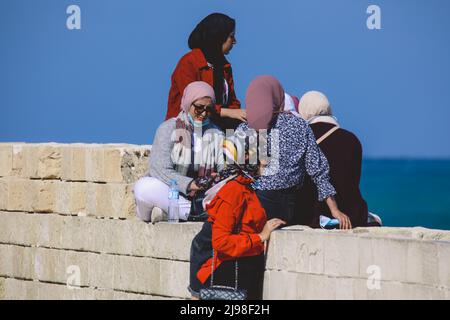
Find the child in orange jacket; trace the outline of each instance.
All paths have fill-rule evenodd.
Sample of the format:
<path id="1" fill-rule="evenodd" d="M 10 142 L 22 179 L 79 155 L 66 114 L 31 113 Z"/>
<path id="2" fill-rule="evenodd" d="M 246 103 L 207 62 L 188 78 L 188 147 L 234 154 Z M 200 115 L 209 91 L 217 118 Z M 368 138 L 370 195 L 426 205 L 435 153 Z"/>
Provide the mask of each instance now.
<path id="1" fill-rule="evenodd" d="M 235 262 L 238 261 L 238 287 L 247 291 L 249 300 L 257 300 L 262 299 L 262 295 L 264 271 L 264 242 L 268 240 L 272 231 L 286 222 L 278 219 L 267 220 L 264 208 L 261 205 L 252 187 L 252 183 L 259 170 L 259 166 L 253 165 L 241 165 L 233 164 L 220 174 L 225 178 L 220 189 L 206 206 L 206 210 L 209 216 L 202 229 L 193 240 L 191 251 L 191 272 L 189 289 L 194 299 L 198 298 L 200 289 L 211 285 L 211 277 L 213 260 L 212 253 L 214 249 L 214 285 L 223 285 L 231 287 L 235 287 Z"/>

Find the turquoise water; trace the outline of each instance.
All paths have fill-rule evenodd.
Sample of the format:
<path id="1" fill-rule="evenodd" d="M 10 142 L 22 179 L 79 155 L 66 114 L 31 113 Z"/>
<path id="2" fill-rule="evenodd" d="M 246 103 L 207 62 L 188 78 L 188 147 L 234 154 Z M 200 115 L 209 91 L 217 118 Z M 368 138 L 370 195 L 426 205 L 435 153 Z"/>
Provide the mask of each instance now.
<path id="1" fill-rule="evenodd" d="M 421 226 L 430 228 L 450 230 L 450 160 L 390 160 L 364 159 L 361 182 L 361 190 L 369 206 L 369 210 L 380 215 L 385 226 Z"/>

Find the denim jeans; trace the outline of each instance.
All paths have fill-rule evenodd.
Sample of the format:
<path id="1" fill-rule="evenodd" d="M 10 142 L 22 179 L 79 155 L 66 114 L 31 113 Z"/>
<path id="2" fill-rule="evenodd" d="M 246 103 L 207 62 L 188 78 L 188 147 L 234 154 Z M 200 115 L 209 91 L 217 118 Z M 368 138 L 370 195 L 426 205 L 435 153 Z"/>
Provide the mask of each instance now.
<path id="1" fill-rule="evenodd" d="M 267 218 L 269 220 L 274 218 L 278 218 L 285 221 L 288 225 L 292 225 L 294 223 L 296 204 L 298 191 L 295 187 L 287 189 L 279 190 L 257 190 L 256 194 L 258 198 L 266 212 Z"/>

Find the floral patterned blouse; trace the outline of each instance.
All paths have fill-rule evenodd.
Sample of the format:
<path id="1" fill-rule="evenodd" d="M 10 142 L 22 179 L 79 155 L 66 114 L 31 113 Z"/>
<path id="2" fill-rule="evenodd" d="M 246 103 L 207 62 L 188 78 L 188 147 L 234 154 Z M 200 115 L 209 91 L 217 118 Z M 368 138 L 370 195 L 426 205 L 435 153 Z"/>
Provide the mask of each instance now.
<path id="1" fill-rule="evenodd" d="M 326 158 L 318 146 L 314 134 L 306 121 L 290 113 L 285 112 L 279 114 L 272 130 L 267 134 L 268 148 L 270 159 L 254 186 L 258 190 L 277 190 L 290 188 L 297 185 L 302 186 L 305 174 L 308 174 L 316 185 L 318 190 L 318 200 L 323 201 L 328 197 L 336 194 L 336 191 L 329 181 L 329 166 Z M 243 123 L 237 128 L 236 133 L 242 136 L 249 128 L 247 123 Z"/>

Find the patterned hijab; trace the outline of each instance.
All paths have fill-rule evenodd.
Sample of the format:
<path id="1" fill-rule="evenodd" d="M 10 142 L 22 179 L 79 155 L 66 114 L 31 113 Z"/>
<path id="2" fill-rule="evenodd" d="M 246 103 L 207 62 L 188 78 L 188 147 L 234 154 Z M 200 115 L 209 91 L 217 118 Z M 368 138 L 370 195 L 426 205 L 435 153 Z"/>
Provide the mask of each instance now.
<path id="1" fill-rule="evenodd" d="M 208 176 L 215 171 L 215 168 L 219 159 L 218 155 L 219 153 L 222 136 L 214 132 L 204 135 L 202 128 L 195 128 L 189 119 L 189 109 L 194 102 L 202 98 L 208 97 L 215 101 L 215 97 L 213 88 L 205 82 L 199 81 L 191 83 L 185 88 L 181 102 L 181 110 L 176 119 L 176 129 L 172 135 L 174 143 L 171 156 L 176 166 L 176 170 L 181 174 L 186 175 L 192 163 L 192 144 L 195 134 L 203 139 L 200 154 L 194 154 L 195 159 L 199 159 L 198 176 Z"/>

